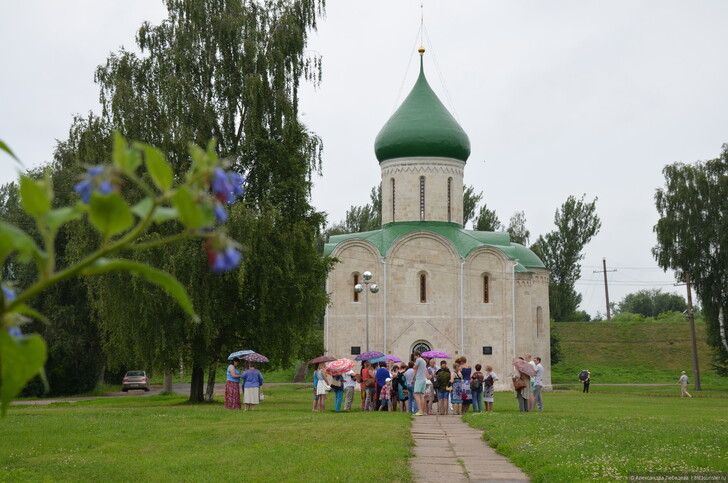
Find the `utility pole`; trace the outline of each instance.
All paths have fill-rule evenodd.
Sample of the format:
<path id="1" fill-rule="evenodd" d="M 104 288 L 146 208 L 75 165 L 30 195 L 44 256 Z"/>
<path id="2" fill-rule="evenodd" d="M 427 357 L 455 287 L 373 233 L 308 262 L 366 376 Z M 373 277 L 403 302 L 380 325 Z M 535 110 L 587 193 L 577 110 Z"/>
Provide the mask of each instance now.
<path id="1" fill-rule="evenodd" d="M 607 270 L 606 265 L 606 259 L 604 256 L 603 261 L 603 271 L 594 271 L 593 273 L 604 273 L 604 281 L 606 304 L 606 313 L 607 321 L 611 321 L 611 314 L 609 297 L 608 286 L 607 272 L 616 272 L 616 269 L 611 270 Z"/>
<path id="2" fill-rule="evenodd" d="M 700 378 L 698 361 L 695 326 L 691 289 L 691 282 L 689 273 L 685 272 L 685 278 L 687 289 L 688 318 L 690 323 L 691 339 L 692 353 L 694 380 L 694 387 L 696 391 L 701 390 Z"/>

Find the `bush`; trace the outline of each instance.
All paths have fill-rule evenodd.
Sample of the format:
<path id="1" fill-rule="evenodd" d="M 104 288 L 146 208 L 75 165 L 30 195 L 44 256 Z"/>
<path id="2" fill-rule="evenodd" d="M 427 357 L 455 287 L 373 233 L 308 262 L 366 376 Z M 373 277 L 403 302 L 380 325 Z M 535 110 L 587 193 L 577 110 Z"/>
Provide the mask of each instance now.
<path id="1" fill-rule="evenodd" d="M 618 314 L 611 318 L 611 322 L 645 322 L 645 317 L 640 314 L 637 314 L 629 312 L 622 312 Z"/>

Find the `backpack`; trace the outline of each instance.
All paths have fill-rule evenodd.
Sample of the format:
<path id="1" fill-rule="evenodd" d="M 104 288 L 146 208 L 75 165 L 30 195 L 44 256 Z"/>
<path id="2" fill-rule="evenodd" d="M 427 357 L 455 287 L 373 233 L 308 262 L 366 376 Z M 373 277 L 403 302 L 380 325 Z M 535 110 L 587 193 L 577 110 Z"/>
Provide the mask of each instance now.
<path id="1" fill-rule="evenodd" d="M 470 389 L 473 391 L 479 391 L 482 387 L 480 379 L 477 377 L 475 377 L 471 379 L 470 384 Z"/>
<path id="2" fill-rule="evenodd" d="M 485 379 L 484 383 L 485 387 L 492 387 L 493 385 L 493 377 L 494 376 L 490 375 Z"/>

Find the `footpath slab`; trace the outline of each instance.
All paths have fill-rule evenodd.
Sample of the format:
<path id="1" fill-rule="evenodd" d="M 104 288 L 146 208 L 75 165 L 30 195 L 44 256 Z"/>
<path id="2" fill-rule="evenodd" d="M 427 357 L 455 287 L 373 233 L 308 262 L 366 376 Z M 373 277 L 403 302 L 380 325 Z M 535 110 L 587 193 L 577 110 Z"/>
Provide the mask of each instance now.
<path id="1" fill-rule="evenodd" d="M 440 483 L 444 481 L 469 483 L 482 482 L 525 482 L 530 481 L 527 475 L 505 457 L 496 453 L 494 449 L 489 447 L 482 438 L 482 432 L 465 424 L 459 416 L 443 415 L 431 415 L 427 416 L 413 416 L 412 434 L 415 442 L 414 452 L 415 456 L 410 462 L 415 481 Z"/>

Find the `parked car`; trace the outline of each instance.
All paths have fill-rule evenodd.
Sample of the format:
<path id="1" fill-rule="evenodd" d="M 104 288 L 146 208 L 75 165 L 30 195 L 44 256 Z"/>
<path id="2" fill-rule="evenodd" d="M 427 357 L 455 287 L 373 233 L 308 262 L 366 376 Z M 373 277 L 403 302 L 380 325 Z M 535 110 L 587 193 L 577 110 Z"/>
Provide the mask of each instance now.
<path id="1" fill-rule="evenodd" d="M 134 371 L 128 371 L 124 377 L 122 383 L 122 391 L 126 392 L 130 389 L 142 389 L 145 391 L 150 391 L 150 386 L 149 381 L 145 372 L 136 370 Z"/>

